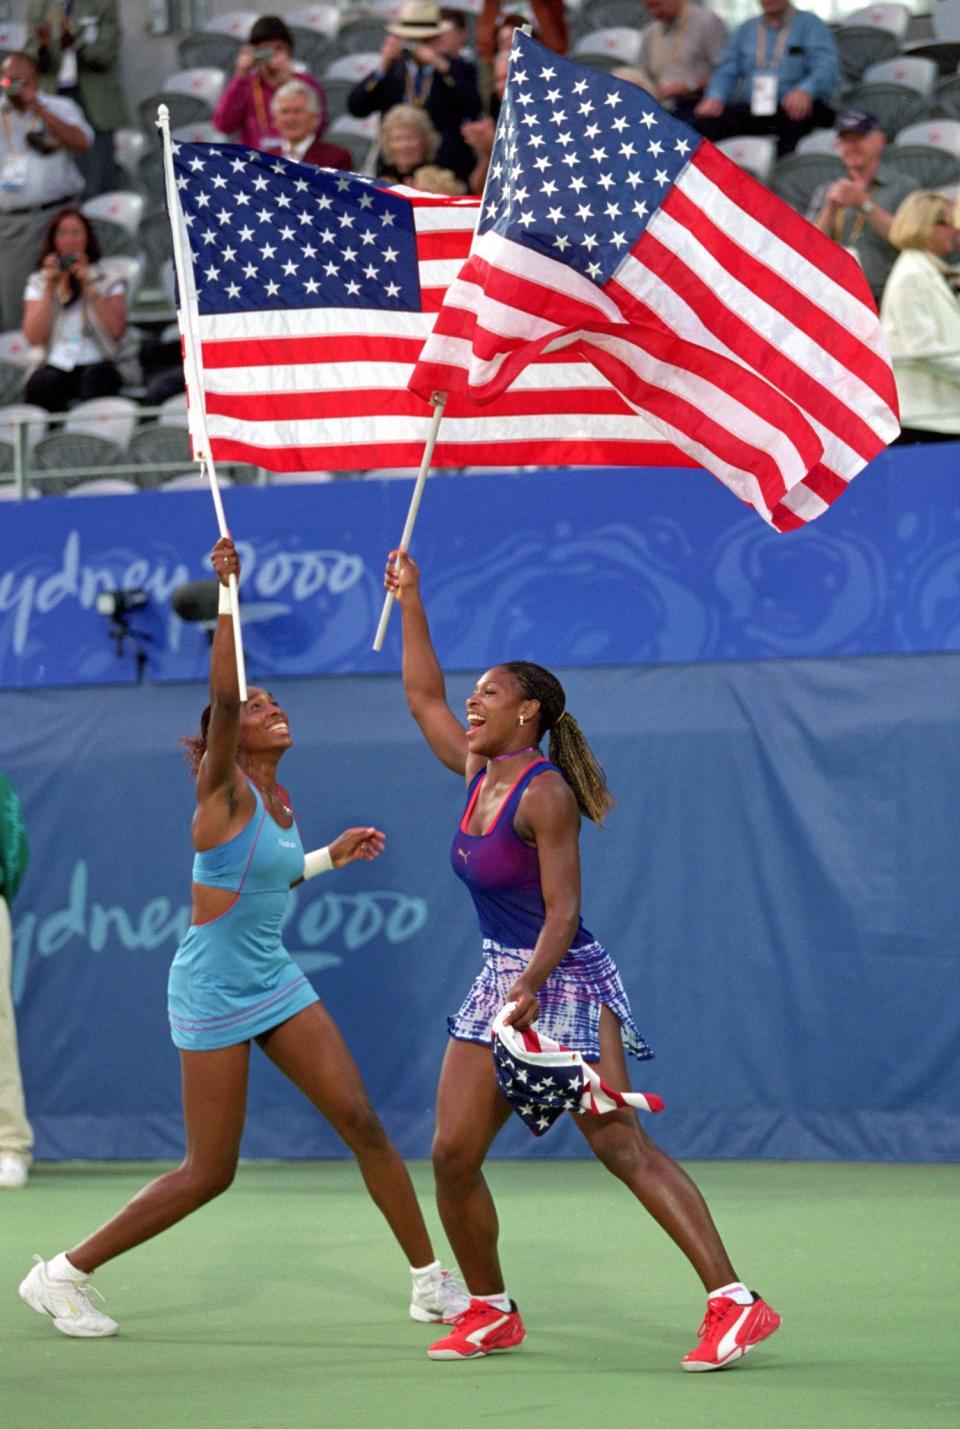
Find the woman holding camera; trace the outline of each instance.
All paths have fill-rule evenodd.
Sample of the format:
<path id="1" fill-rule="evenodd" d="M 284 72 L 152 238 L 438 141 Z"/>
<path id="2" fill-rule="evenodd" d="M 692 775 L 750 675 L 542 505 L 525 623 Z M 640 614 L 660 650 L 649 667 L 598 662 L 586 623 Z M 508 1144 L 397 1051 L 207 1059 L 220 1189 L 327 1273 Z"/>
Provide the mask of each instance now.
<path id="1" fill-rule="evenodd" d="M 271 103 L 278 90 L 294 78 L 307 84 L 317 92 L 319 102 L 316 132 L 321 136 L 326 126 L 326 103 L 322 88 L 312 75 L 293 68 L 293 36 L 282 18 L 275 16 L 263 16 L 256 20 L 251 29 L 248 42 L 240 47 L 236 58 L 234 75 L 220 96 L 213 115 L 213 125 L 225 134 L 235 136 L 238 142 L 260 150 L 281 152 L 282 138 L 271 114 Z"/>
<path id="2" fill-rule="evenodd" d="M 116 394 L 124 381 L 119 366 L 121 345 L 127 329 L 125 284 L 99 266 L 100 246 L 91 224 L 80 210 L 70 206 L 60 209 L 48 225 L 40 251 L 40 268 L 27 280 L 22 328 L 29 344 L 44 349 L 44 360 L 27 381 L 24 398 L 51 411 L 64 410 L 71 402 Z"/>

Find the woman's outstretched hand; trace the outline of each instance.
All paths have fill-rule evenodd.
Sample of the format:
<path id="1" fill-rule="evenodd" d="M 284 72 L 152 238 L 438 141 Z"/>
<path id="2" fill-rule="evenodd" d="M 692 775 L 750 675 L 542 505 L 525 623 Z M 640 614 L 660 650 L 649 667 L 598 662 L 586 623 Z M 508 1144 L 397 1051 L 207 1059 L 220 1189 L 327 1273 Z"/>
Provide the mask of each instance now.
<path id="1" fill-rule="evenodd" d="M 228 586 L 230 574 L 236 576 L 239 582 L 241 566 L 233 541 L 230 537 L 221 537 L 213 549 L 210 559 L 221 585 Z"/>
<path id="2" fill-rule="evenodd" d="M 401 549 L 389 552 L 384 577 L 384 585 L 388 592 L 392 592 L 402 606 L 406 593 L 417 591 L 419 583 L 419 568 L 407 552 Z M 399 569 L 396 567 L 399 557 Z"/>
<path id="3" fill-rule="evenodd" d="M 335 868 L 343 867 L 350 862 L 358 859 L 369 861 L 376 859 L 384 850 L 385 836 L 383 832 L 373 827 L 353 827 L 345 830 L 334 840 L 328 846 L 331 859 Z"/>

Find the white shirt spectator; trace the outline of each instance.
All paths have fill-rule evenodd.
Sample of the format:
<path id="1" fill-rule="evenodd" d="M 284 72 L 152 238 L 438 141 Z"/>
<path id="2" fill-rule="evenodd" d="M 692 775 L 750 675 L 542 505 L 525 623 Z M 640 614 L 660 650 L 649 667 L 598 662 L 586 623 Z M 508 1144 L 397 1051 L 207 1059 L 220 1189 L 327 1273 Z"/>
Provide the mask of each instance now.
<path id="1" fill-rule="evenodd" d="M 48 154 L 37 153 L 27 141 L 26 134 L 40 131 L 42 126 L 36 115 L 4 105 L 0 111 L 0 213 L 10 213 L 52 206 L 73 199 L 83 189 L 83 179 L 69 151 L 63 146 Z M 43 95 L 43 108 L 56 118 L 81 129 L 92 144 L 93 132 L 79 107 L 73 100 L 61 95 Z"/>

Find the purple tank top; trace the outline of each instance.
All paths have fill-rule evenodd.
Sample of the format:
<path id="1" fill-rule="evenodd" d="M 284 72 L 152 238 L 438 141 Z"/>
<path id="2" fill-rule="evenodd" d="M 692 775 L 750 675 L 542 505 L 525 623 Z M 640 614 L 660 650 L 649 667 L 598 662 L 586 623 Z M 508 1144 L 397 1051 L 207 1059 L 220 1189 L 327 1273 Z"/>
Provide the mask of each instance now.
<path id="1" fill-rule="evenodd" d="M 471 892 L 483 935 L 506 947 L 533 949 L 543 924 L 545 915 L 537 850 L 519 837 L 514 828 L 514 819 L 520 798 L 531 780 L 548 769 L 563 775 L 557 767 L 544 758 L 527 766 L 508 793 L 492 822 L 480 836 L 465 832 L 486 771 L 481 769 L 469 786 L 467 805 L 454 838 L 451 853 L 452 868 Z M 581 920 L 571 943 L 571 948 L 578 949 L 594 942 Z"/>

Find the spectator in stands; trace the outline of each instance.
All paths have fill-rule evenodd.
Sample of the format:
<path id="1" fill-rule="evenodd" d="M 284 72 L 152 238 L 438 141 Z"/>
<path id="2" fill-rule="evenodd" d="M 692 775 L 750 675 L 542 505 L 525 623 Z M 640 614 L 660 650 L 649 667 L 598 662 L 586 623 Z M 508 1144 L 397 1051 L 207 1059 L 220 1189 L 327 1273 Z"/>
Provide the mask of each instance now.
<path id="1" fill-rule="evenodd" d="M 357 84 L 348 98 L 348 110 L 358 118 L 374 113 L 384 114 L 401 103 L 424 109 L 441 137 L 436 164 L 451 171 L 466 184 L 476 159 L 459 130 L 464 121 L 476 118 L 482 109 L 473 66 L 463 59 L 449 58 L 434 49 L 432 43 L 447 27 L 434 0 L 405 0 L 397 20 L 388 23 L 378 67 Z"/>
<path id="2" fill-rule="evenodd" d="M 734 31 L 694 113 L 696 126 L 706 137 L 715 140 L 734 135 L 769 134 L 776 136 L 780 156 L 792 151 L 800 138 L 814 128 L 832 128 L 835 112 L 833 106 L 840 79 L 840 66 L 835 44 L 827 25 L 812 13 L 794 9 L 788 0 L 760 0 L 761 15 L 743 23 Z"/>
<path id="3" fill-rule="evenodd" d="M 60 0 L 30 0 L 27 12 L 27 52 L 36 60 L 43 90 L 68 96 L 79 104 L 95 134 L 90 150 L 80 156 L 78 165 L 86 180 L 85 197 L 90 197 L 119 187 L 114 156 L 114 132 L 126 123 L 126 111 L 119 71 L 121 29 L 117 0 L 83 0 L 79 5 L 65 4 Z"/>
<path id="4" fill-rule="evenodd" d="M 462 59 L 461 50 L 470 42 L 470 32 L 466 11 L 447 7 L 441 7 L 439 13 L 444 26 L 441 32 L 434 40 L 432 46 L 437 53 L 448 58 Z M 474 72 L 476 67 L 472 65 Z"/>
<path id="5" fill-rule="evenodd" d="M 23 52 L 8 55 L 0 68 L 0 280 L 0 332 L 21 327 L 24 284 L 35 261 L 36 251 L 53 210 L 78 197 L 84 184 L 74 159 L 89 148 L 94 134 L 76 103 L 65 97 L 40 95 L 35 62 Z"/>
<path id="6" fill-rule="evenodd" d="M 480 59 L 491 65 L 497 50 L 510 46 L 513 30 L 520 25 L 530 24 L 535 38 L 546 47 L 559 54 L 566 54 L 569 43 L 569 33 L 563 0 L 531 0 L 532 24 L 531 16 L 513 8 L 504 12 L 499 0 L 484 0 L 476 26 L 476 50 Z"/>
<path id="7" fill-rule="evenodd" d="M 950 200 L 934 190 L 919 190 L 907 196 L 897 210 L 889 231 L 890 242 L 900 251 L 885 286 L 880 312 L 892 355 L 901 411 L 901 442 L 930 442 L 960 439 L 960 305 L 948 281 L 947 260 L 955 255 L 957 232 Z"/>
<path id="8" fill-rule="evenodd" d="M 708 81 L 725 49 L 728 37 L 726 27 L 717 15 L 706 6 L 687 0 L 642 0 L 651 20 L 643 29 L 639 66 L 653 81 L 652 92 L 661 105 L 685 122 L 692 122 L 694 107 L 702 97 Z"/>
<path id="9" fill-rule="evenodd" d="M 485 184 L 495 138 L 496 122 L 505 88 L 510 56 L 509 48 L 496 52 L 492 68 L 492 93 L 490 99 L 491 114 L 482 116 L 478 119 L 466 122 L 461 128 L 462 135 L 476 156 L 476 162 L 467 182 L 468 193 L 481 194 Z"/>
<path id="10" fill-rule="evenodd" d="M 412 105 L 400 104 L 390 110 L 382 120 L 380 163 L 377 176 L 391 183 L 402 183 L 425 191 L 450 194 L 466 193 L 466 184 L 451 171 L 433 163 L 440 145 L 440 137 L 425 111 Z"/>
<path id="11" fill-rule="evenodd" d="M 0 1189 L 17 1189 L 26 1186 L 33 1136 L 26 1114 L 20 1069 L 11 983 L 13 948 L 10 908 L 26 870 L 29 850 L 21 805 L 10 780 L 0 772 Z"/>
<path id="12" fill-rule="evenodd" d="M 23 320 L 23 334 L 32 346 L 43 349 L 43 360 L 27 381 L 25 399 L 54 412 L 65 409 L 71 402 L 116 394 L 123 382 L 120 365 L 126 358 L 127 313 L 124 283 L 99 266 L 100 248 L 95 231 L 86 216 L 77 208 L 65 207 L 50 221 L 41 248 L 39 269 L 30 276 L 26 286 Z"/>
<path id="13" fill-rule="evenodd" d="M 284 157 L 308 164 L 343 170 L 351 170 L 353 166 L 352 156 L 345 148 L 325 142 L 320 136 L 321 101 L 316 89 L 299 78 L 295 78 L 288 81 L 276 91 L 271 102 L 273 122 L 281 140 L 280 154 Z"/>
<path id="14" fill-rule="evenodd" d="M 319 102 L 317 131 L 321 136 L 326 126 L 326 105 L 321 85 L 312 75 L 293 70 L 293 37 L 284 20 L 274 15 L 256 19 L 251 29 L 249 41 L 240 47 L 236 58 L 234 75 L 222 93 L 213 114 L 213 124 L 224 133 L 253 148 L 278 151 L 282 142 L 271 113 L 271 102 L 279 88 L 295 78 L 315 89 Z"/>
<path id="15" fill-rule="evenodd" d="M 847 170 L 847 175 L 819 188 L 813 196 L 807 216 L 821 231 L 852 251 L 861 263 L 877 304 L 897 255 L 897 251 L 887 239 L 893 217 L 903 199 L 919 186 L 908 174 L 884 165 L 881 160 L 886 138 L 876 117 L 864 110 L 850 110 L 841 115 L 836 123 L 841 158 Z"/>

